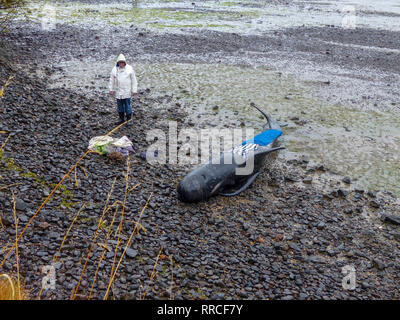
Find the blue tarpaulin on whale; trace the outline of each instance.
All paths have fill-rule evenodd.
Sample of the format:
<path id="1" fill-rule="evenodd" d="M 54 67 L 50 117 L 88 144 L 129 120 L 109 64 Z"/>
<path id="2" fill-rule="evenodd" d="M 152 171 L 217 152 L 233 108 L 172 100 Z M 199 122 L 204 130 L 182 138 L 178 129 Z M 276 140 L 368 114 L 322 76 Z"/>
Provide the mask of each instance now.
<path id="1" fill-rule="evenodd" d="M 282 131 L 274 129 L 269 129 L 257 135 L 251 139 L 247 140 L 242 143 L 242 145 L 245 145 L 249 143 L 253 143 L 261 146 L 265 146 L 269 144 L 279 137 L 282 133 Z"/>

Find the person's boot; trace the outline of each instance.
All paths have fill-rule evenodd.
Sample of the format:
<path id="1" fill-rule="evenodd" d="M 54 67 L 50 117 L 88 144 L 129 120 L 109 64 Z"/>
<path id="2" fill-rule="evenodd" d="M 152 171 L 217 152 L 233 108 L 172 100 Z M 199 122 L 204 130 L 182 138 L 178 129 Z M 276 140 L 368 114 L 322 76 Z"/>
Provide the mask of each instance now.
<path id="1" fill-rule="evenodd" d="M 124 114 L 123 112 L 119 112 L 119 120 L 116 124 L 116 125 L 120 125 L 121 124 L 125 121 L 124 118 Z"/>
<path id="2" fill-rule="evenodd" d="M 126 115 L 126 121 L 127 121 L 131 120 L 132 116 L 132 114 L 128 114 L 130 115 Z M 131 123 L 132 122 L 128 123 L 131 124 Z"/>

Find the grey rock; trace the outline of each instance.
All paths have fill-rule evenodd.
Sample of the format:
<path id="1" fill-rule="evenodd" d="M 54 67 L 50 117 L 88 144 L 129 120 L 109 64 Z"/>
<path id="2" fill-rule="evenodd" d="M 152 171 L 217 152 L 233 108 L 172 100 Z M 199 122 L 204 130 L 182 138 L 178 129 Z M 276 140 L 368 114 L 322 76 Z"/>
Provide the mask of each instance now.
<path id="1" fill-rule="evenodd" d="M 29 221 L 27 220 L 29 220 L 27 216 L 22 214 L 23 215 L 19 215 L 18 217 L 19 221 L 24 222 L 25 223 Z"/>
<path id="2" fill-rule="evenodd" d="M 346 214 L 350 214 L 353 213 L 353 209 L 351 208 L 346 208 L 346 210 L 345 208 L 343 212 Z"/>
<path id="3" fill-rule="evenodd" d="M 211 300 L 224 300 L 225 298 L 225 294 L 223 293 L 218 293 L 214 294 L 211 298 Z"/>
<path id="4" fill-rule="evenodd" d="M 304 300 L 308 298 L 308 294 L 304 293 L 300 293 L 299 298 L 300 300 Z"/>
<path id="5" fill-rule="evenodd" d="M 23 200 L 19 199 L 16 199 L 15 204 L 15 206 L 16 210 L 21 211 L 25 211 L 27 209 L 27 205 L 26 204 Z"/>
<path id="6" fill-rule="evenodd" d="M 303 179 L 303 183 L 306 184 L 311 184 L 313 179 L 311 177 L 307 177 Z"/>
<path id="7" fill-rule="evenodd" d="M 367 195 L 373 198 L 376 198 L 377 195 L 376 192 L 372 191 L 368 191 Z"/>
<path id="8" fill-rule="evenodd" d="M 320 222 L 319 224 L 318 222 L 317 228 L 321 230 L 322 229 L 325 227 L 325 223 L 324 222 Z"/>
<path id="9" fill-rule="evenodd" d="M 4 226 L 9 227 L 13 225 L 14 223 L 14 219 L 10 218 L 12 217 L 6 216 L 1 216 L 0 218 L 2 223 Z"/>
<path id="10" fill-rule="evenodd" d="M 130 258 L 134 258 L 138 255 L 138 251 L 130 248 L 127 248 L 126 253 L 126 255 Z"/>
<path id="11" fill-rule="evenodd" d="M 370 206 L 374 208 L 380 208 L 380 204 L 376 201 L 375 200 L 371 200 L 369 203 Z"/>
<path id="12" fill-rule="evenodd" d="M 115 255 L 114 254 L 113 252 L 107 252 L 106 254 L 106 258 L 110 259 L 111 258 Z"/>
<path id="13" fill-rule="evenodd" d="M 385 265 L 383 262 L 377 259 L 373 259 L 372 262 L 373 267 L 377 268 L 377 269 L 381 270 L 385 269 L 386 266 Z"/>
<path id="14" fill-rule="evenodd" d="M 61 268 L 62 264 L 61 262 L 56 262 L 54 265 L 55 269 L 58 270 Z"/>
<path id="15" fill-rule="evenodd" d="M 343 178 L 342 181 L 347 184 L 351 184 L 351 180 L 350 177 L 347 176 Z"/>

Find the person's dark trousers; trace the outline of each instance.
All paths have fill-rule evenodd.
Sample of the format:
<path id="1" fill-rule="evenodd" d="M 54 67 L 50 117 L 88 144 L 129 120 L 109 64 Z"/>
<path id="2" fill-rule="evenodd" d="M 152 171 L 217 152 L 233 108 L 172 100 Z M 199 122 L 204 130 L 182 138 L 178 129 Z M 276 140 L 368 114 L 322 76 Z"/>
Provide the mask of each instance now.
<path id="1" fill-rule="evenodd" d="M 120 124 L 124 122 L 124 116 L 126 115 L 127 120 L 130 120 L 132 115 L 132 110 L 130 104 L 130 98 L 125 98 L 127 99 L 117 99 L 118 112 L 120 120 L 119 123 Z"/>

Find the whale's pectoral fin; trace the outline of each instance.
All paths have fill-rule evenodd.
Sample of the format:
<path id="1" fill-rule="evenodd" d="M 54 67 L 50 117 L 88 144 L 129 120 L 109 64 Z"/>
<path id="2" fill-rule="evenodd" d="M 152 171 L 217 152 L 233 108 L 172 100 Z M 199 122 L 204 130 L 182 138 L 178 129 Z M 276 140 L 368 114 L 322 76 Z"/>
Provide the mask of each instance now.
<path id="1" fill-rule="evenodd" d="M 270 148 L 265 150 L 261 150 L 259 151 L 260 155 L 262 153 L 269 153 L 280 150 L 285 149 L 285 147 L 274 147 L 276 148 Z"/>
<path id="2" fill-rule="evenodd" d="M 225 196 L 229 196 L 228 197 L 237 195 L 247 189 L 257 177 L 260 173 L 260 170 L 249 177 L 244 184 L 235 191 L 234 191 L 230 193 L 219 192 L 219 195 Z"/>
<path id="3" fill-rule="evenodd" d="M 214 195 L 218 190 L 220 188 L 224 181 L 219 182 L 216 186 L 215 186 L 211 192 L 211 195 Z"/>

